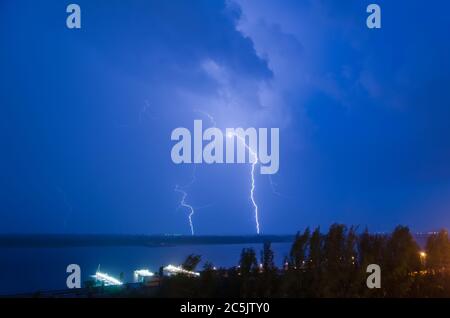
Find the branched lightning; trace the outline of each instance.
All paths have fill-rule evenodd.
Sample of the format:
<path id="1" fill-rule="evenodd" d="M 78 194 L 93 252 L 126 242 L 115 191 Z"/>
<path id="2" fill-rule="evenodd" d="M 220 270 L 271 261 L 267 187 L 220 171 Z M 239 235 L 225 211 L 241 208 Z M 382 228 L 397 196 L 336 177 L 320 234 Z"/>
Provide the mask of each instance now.
<path id="1" fill-rule="evenodd" d="M 259 159 L 257 153 L 246 143 L 244 138 L 235 133 L 230 132 L 226 136 L 230 138 L 235 137 L 245 146 L 245 148 L 249 150 L 249 152 L 253 158 L 252 162 L 251 171 L 251 183 L 250 198 L 254 208 L 254 214 L 256 226 L 256 230 L 257 234 L 260 234 L 260 228 L 258 210 L 258 206 L 256 202 L 254 197 L 255 187 L 255 179 L 254 174 L 255 170 L 255 166 L 259 163 Z"/>
<path id="2" fill-rule="evenodd" d="M 255 166 L 259 163 L 259 159 L 257 153 L 248 145 L 243 137 L 235 133 L 230 133 L 226 134 L 228 138 L 236 137 L 244 146 L 249 152 L 252 157 L 251 168 L 251 180 L 250 199 L 254 208 L 254 215 L 256 226 L 256 231 L 259 236 L 260 233 L 259 212 L 259 208 L 257 203 L 255 199 L 255 191 L 256 187 L 255 182 Z M 186 208 L 190 211 L 188 218 L 191 231 L 191 234 L 194 235 L 194 228 L 192 218 L 195 213 L 194 207 L 186 202 L 186 199 L 188 195 L 185 189 L 190 186 L 196 181 L 195 176 L 196 170 L 196 166 L 194 165 L 192 178 L 190 182 L 184 186 L 181 187 L 176 184 L 175 191 L 182 194 L 182 197 L 179 206 Z M 212 127 L 217 127 L 217 124 L 213 116 L 206 112 L 199 110 L 193 110 L 207 117 L 211 121 Z M 272 179 L 271 182 L 272 185 Z"/>

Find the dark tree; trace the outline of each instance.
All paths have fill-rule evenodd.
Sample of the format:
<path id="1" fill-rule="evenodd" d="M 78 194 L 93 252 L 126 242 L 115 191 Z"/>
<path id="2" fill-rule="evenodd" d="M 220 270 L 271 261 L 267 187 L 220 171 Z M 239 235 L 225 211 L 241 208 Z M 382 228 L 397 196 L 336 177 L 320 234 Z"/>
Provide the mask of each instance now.
<path id="1" fill-rule="evenodd" d="M 214 266 L 213 263 L 212 263 L 208 261 L 206 261 L 203 266 L 203 271 L 206 272 L 212 271 L 214 270 Z"/>
<path id="2" fill-rule="evenodd" d="M 342 283 L 346 274 L 344 271 L 346 267 L 345 264 L 345 240 L 346 226 L 338 224 L 333 224 L 324 239 L 324 244 L 323 251 L 324 256 L 323 263 L 323 279 L 326 283 L 323 284 L 324 297 L 334 297 L 339 296 L 343 288 Z"/>
<path id="3" fill-rule="evenodd" d="M 450 260 L 450 244 L 448 236 L 448 232 L 445 230 L 440 230 L 437 234 L 433 234 L 428 238 L 426 246 L 426 255 L 422 255 L 423 260 L 425 263 L 426 267 L 434 271 L 444 271 L 449 268 Z"/>
<path id="4" fill-rule="evenodd" d="M 269 242 L 265 242 L 263 246 L 263 250 L 261 254 L 261 260 L 263 272 L 266 273 L 272 272 L 276 270 L 276 268 L 274 262 L 274 254 L 272 249 L 271 248 L 271 243 Z"/>
<path id="5" fill-rule="evenodd" d="M 387 235 L 375 234 L 370 234 L 367 228 L 359 237 L 357 251 L 358 249 L 358 256 L 357 258 L 358 262 L 359 272 L 355 279 L 360 285 L 358 296 L 371 297 L 379 297 L 383 296 L 384 285 L 382 289 L 368 289 L 366 285 L 367 272 L 366 271 L 369 264 L 376 264 L 385 269 L 385 260 L 387 239 Z"/>
<path id="6" fill-rule="evenodd" d="M 244 248 L 241 253 L 241 256 L 239 264 L 240 268 L 240 273 L 244 276 L 246 276 L 257 271 L 257 260 L 256 255 L 254 249 L 250 248 Z"/>
<path id="7" fill-rule="evenodd" d="M 415 277 L 413 274 L 418 272 L 420 269 L 420 261 L 419 248 L 411 234 L 408 227 L 397 226 L 387 242 L 386 251 L 386 264 L 382 269 L 384 283 L 385 281 L 384 290 L 386 291 L 386 295 L 392 297 L 405 297 L 410 291 Z"/>
<path id="8" fill-rule="evenodd" d="M 351 226 L 346 233 L 344 245 L 343 255 L 342 262 L 342 268 L 341 285 L 342 287 L 339 291 L 338 295 L 344 297 L 350 297 L 358 294 L 360 287 L 359 281 L 360 277 L 360 273 L 359 269 L 357 249 L 358 237 L 355 226 Z"/>
<path id="9" fill-rule="evenodd" d="M 256 297 L 258 293 L 257 283 L 256 278 L 258 271 L 257 260 L 255 252 L 252 248 L 244 248 L 241 253 L 241 256 L 239 264 L 239 272 L 241 276 L 239 280 L 240 280 L 240 297 Z"/>
<path id="10" fill-rule="evenodd" d="M 386 235 L 374 234 L 369 234 L 367 227 L 359 239 L 358 249 L 359 255 L 358 260 L 362 267 L 365 268 L 370 264 L 377 264 L 382 265 L 384 258 L 385 251 L 387 239 Z"/>
<path id="11" fill-rule="evenodd" d="M 303 234 L 297 233 L 295 240 L 293 244 L 290 252 L 290 256 L 291 262 L 294 267 L 295 268 L 299 269 L 303 267 L 305 262 L 309 239 L 310 239 L 310 229 L 306 228 Z"/>
<path id="12" fill-rule="evenodd" d="M 182 265 L 182 268 L 186 270 L 193 271 L 194 271 L 201 260 L 201 256 L 199 255 L 194 254 L 190 254 L 185 260 Z"/>
<path id="13" fill-rule="evenodd" d="M 202 297 L 206 297 L 209 295 L 216 293 L 218 288 L 218 276 L 213 264 L 211 262 L 207 261 L 205 263 L 203 267 L 203 271 L 200 277 L 201 279 L 201 289 L 200 294 Z"/>
<path id="14" fill-rule="evenodd" d="M 310 239 L 309 244 L 309 258 L 306 265 L 306 269 L 308 270 L 308 277 L 307 281 L 305 285 L 306 292 L 306 296 L 311 297 L 318 297 L 323 296 L 323 285 L 322 281 L 323 279 L 323 275 L 322 264 L 324 251 L 323 250 L 323 238 L 320 232 L 320 228 L 318 226 L 313 232 Z"/>
<path id="15" fill-rule="evenodd" d="M 322 237 L 320 231 L 320 227 L 317 227 L 314 231 L 311 236 L 309 245 L 310 247 L 309 258 L 308 263 L 309 263 L 308 267 L 314 270 L 319 270 L 321 266 L 323 250 L 322 252 L 322 249 L 323 242 Z"/>

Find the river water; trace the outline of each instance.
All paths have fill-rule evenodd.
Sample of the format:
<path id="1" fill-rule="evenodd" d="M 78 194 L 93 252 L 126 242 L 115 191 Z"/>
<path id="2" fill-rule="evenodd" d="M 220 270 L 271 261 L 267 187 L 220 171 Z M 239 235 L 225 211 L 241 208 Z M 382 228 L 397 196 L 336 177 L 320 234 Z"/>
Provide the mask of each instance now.
<path id="1" fill-rule="evenodd" d="M 66 269 L 69 264 L 78 264 L 81 269 L 82 281 L 87 280 L 97 269 L 100 264 L 100 270 L 118 278 L 120 273 L 124 273 L 124 281 L 129 282 L 133 281 L 133 271 L 142 268 L 147 268 L 151 271 L 157 272 L 160 266 L 171 264 L 181 264 L 188 254 L 194 253 L 202 256 L 202 262 L 199 266 L 199 269 L 205 261 L 210 261 L 217 267 L 230 267 L 238 264 L 242 248 L 254 247 L 258 258 L 262 249 L 262 244 L 232 244 L 228 245 L 201 245 L 162 247 L 81 247 L 59 248 L 0 248 L 0 295 L 35 292 L 40 291 L 65 289 L 67 276 Z M 281 266 L 284 258 L 289 252 L 292 243 L 273 243 L 272 248 L 275 254 L 275 259 L 277 266 Z"/>

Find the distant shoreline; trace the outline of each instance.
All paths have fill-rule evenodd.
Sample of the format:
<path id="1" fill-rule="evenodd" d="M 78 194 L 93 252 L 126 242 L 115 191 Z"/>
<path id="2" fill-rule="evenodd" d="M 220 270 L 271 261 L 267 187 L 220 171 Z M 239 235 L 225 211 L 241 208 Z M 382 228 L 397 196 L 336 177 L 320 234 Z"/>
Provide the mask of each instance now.
<path id="1" fill-rule="evenodd" d="M 0 248 L 11 247 L 36 248 L 55 247 L 65 248 L 70 247 L 120 246 L 153 247 L 162 247 L 186 245 L 218 245 L 241 244 L 258 244 L 266 242 L 277 243 L 289 243 L 294 241 L 295 235 L 212 235 L 198 236 L 176 235 L 74 235 L 52 234 L 33 234 L 31 235 L 0 235 Z"/>
<path id="2" fill-rule="evenodd" d="M 295 235 L 200 235 L 196 236 L 184 235 L 107 235 L 103 234 L 77 235 L 53 234 L 18 234 L 0 235 L 0 248 L 59 248 L 82 247 L 160 247 L 200 245 L 220 245 L 243 244 L 261 244 L 265 242 L 278 243 L 291 243 L 295 240 Z M 428 233 L 417 233 L 413 235 L 419 244 L 423 246 L 429 235 Z"/>

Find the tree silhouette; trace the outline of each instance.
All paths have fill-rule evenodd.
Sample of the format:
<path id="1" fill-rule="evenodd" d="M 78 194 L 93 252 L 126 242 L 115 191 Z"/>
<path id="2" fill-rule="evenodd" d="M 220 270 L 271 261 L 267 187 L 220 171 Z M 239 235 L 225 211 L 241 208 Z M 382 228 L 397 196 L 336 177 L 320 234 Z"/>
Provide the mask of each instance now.
<path id="1" fill-rule="evenodd" d="M 182 266 L 183 269 L 190 271 L 194 271 L 201 260 L 201 255 L 191 254 L 187 256 L 187 257 L 183 263 Z"/>
<path id="2" fill-rule="evenodd" d="M 257 271 L 257 262 L 256 255 L 254 249 L 250 248 L 244 248 L 241 253 L 241 257 L 239 262 L 240 272 L 242 276 L 247 276 Z"/>
<path id="3" fill-rule="evenodd" d="M 411 234 L 408 227 L 397 226 L 387 241 L 386 249 L 386 262 L 383 269 L 385 285 L 386 295 L 392 297 L 403 297 L 408 294 L 414 281 L 414 277 L 410 274 L 416 272 L 420 269 L 420 261 L 419 248 Z"/>
<path id="4" fill-rule="evenodd" d="M 261 258 L 262 268 L 264 273 L 269 273 L 275 271 L 276 269 L 274 262 L 274 254 L 271 248 L 271 243 L 269 242 L 265 242 L 263 246 L 263 250 L 261 254 Z"/>
<path id="5" fill-rule="evenodd" d="M 289 258 L 284 259 L 290 264 L 283 268 L 277 268 L 274 259 L 274 254 L 269 242 L 263 243 L 261 255 L 262 270 L 258 270 L 256 254 L 254 248 L 244 248 L 241 253 L 238 267 L 217 270 L 207 261 L 199 278 L 180 275 L 164 277 L 159 296 L 182 297 L 450 297 L 450 243 L 447 231 L 443 230 L 430 236 L 427 241 L 426 254 L 422 254 L 408 227 L 397 226 L 391 234 L 371 234 L 367 228 L 359 234 L 356 227 L 339 224 L 332 224 L 327 233 L 321 233 L 318 227 L 311 233 L 308 227 L 303 233 L 298 232 L 289 252 Z M 367 274 L 366 269 L 369 264 L 380 265 L 382 281 L 381 288 L 369 289 L 366 284 Z M 200 260 L 198 255 L 189 255 L 183 266 L 194 269 Z M 421 266 L 421 256 L 426 259 L 426 267 Z"/>
<path id="6" fill-rule="evenodd" d="M 310 229 L 306 228 L 303 234 L 297 233 L 296 237 L 290 251 L 290 256 L 291 262 L 294 267 L 298 269 L 303 267 L 305 263 L 307 250 L 308 245 L 310 237 Z"/>
<path id="7" fill-rule="evenodd" d="M 436 234 L 432 234 L 428 239 L 426 245 L 426 256 L 425 256 L 426 267 L 434 271 L 443 271 L 449 268 L 450 260 L 450 244 L 448 236 L 448 232 L 445 230 L 441 230 Z"/>

